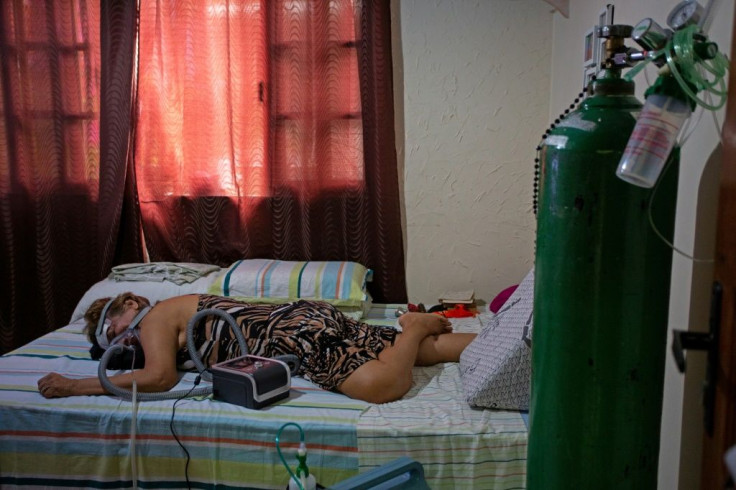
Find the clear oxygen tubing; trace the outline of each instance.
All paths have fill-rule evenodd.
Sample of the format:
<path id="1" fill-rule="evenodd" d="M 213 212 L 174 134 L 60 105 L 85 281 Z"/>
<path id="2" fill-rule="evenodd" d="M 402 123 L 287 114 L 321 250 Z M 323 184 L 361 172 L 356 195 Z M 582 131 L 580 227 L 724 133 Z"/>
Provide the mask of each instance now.
<path id="1" fill-rule="evenodd" d="M 698 22 L 698 26 L 703 33 L 708 33 L 713 19 L 721 3 L 721 0 L 709 0 L 707 5 L 705 8 L 705 15 L 703 15 L 702 19 Z"/>
<path id="2" fill-rule="evenodd" d="M 247 355 L 248 351 L 245 339 L 233 317 L 224 310 L 211 308 L 202 310 L 193 315 L 187 326 L 187 346 L 192 360 L 197 368 L 200 376 L 207 381 L 211 381 L 212 377 L 202 362 L 195 347 L 193 335 L 194 328 L 198 320 L 209 315 L 220 316 L 226 320 L 238 341 L 242 355 Z M 132 400 L 134 394 L 129 390 L 120 387 L 111 382 L 107 375 L 107 365 L 111 357 L 125 349 L 132 349 L 132 347 L 116 344 L 106 350 L 101 357 L 98 369 L 98 376 L 102 386 L 108 392 L 127 400 Z M 137 393 L 137 399 L 143 401 L 161 400 L 178 398 L 184 396 L 205 396 L 212 393 L 212 385 L 191 390 L 187 389 L 154 393 Z"/>
<path id="3" fill-rule="evenodd" d="M 694 37 L 698 31 L 705 33 L 708 29 L 714 13 L 718 5 L 718 0 L 712 0 L 708 6 L 708 12 L 699 26 L 692 25 L 675 32 L 667 46 L 661 50 L 648 53 L 646 61 L 638 65 L 627 73 L 624 78 L 631 80 L 650 61 L 664 55 L 667 63 L 667 67 L 683 90 L 701 109 L 698 121 L 702 115 L 703 110 L 710 110 L 720 138 L 720 129 L 715 112 L 725 104 L 727 96 L 727 90 L 724 79 L 728 68 L 728 59 L 719 51 L 711 61 L 702 59 L 694 53 Z M 649 211 L 649 221 L 652 228 L 659 238 L 665 242 L 671 249 L 680 255 L 694 262 L 703 263 L 712 263 L 714 259 L 707 259 L 697 258 L 679 249 L 659 232 L 653 220 L 651 213 L 651 206 L 658 187 L 658 180 L 650 196 Z M 694 129 L 694 127 L 687 133 L 681 131 L 679 146 L 682 147 Z M 695 86 L 697 91 L 704 91 L 704 96 L 701 100 L 690 87 Z M 704 71 L 711 75 L 711 80 L 703 76 Z M 667 172 L 668 165 L 661 172 Z"/>
<path id="4" fill-rule="evenodd" d="M 718 51 L 711 60 L 703 59 L 695 54 L 693 38 L 699 28 L 695 24 L 680 30 L 675 32 L 671 41 L 671 49 L 666 49 L 667 66 L 672 74 L 677 80 L 683 91 L 699 105 L 712 111 L 720 109 L 726 103 L 727 93 L 725 78 L 728 67 L 728 59 Z M 704 91 L 708 94 L 719 96 L 718 100 L 713 104 L 697 96 L 697 91 Z M 703 75 L 702 71 L 708 72 L 713 78 L 709 79 Z M 696 91 L 691 90 L 689 84 L 695 87 Z"/>
<path id="5" fill-rule="evenodd" d="M 728 67 L 728 61 L 715 44 L 707 41 L 697 25 L 690 25 L 674 33 L 663 49 L 647 54 L 647 61 L 664 58 L 666 63 L 659 79 L 649 90 L 646 101 L 615 173 L 619 178 L 634 185 L 650 188 L 655 185 L 678 137 L 683 140 L 683 127 L 691 116 L 691 109 L 697 106 L 713 112 L 723 107 L 727 96 L 725 77 Z M 626 78 L 631 79 L 647 63 L 642 63 L 628 74 Z M 678 88 L 682 95 L 674 95 Z M 703 98 L 698 97 L 699 92 L 703 92 Z"/>
<path id="6" fill-rule="evenodd" d="M 675 252 L 689 260 L 695 263 L 713 263 L 715 259 L 707 259 L 695 257 L 678 248 L 671 242 L 660 232 L 655 223 L 652 214 L 652 208 L 659 185 L 662 179 L 659 179 L 656 183 L 650 195 L 647 212 L 649 224 L 656 235 L 670 248 Z M 670 162 L 668 162 L 662 171 L 663 176 L 671 166 Z"/>
<path id="7" fill-rule="evenodd" d="M 137 461 L 136 446 L 137 424 L 138 403 L 137 394 L 137 384 L 135 379 L 133 379 L 132 390 L 132 405 L 131 428 L 131 435 L 129 445 L 129 452 L 131 460 L 131 469 L 133 485 L 134 490 L 138 488 L 137 480 L 138 481 Z"/>
<path id="8" fill-rule="evenodd" d="M 696 102 L 699 106 L 712 111 L 719 109 L 725 104 L 727 95 L 725 76 L 728 69 L 728 59 L 718 51 L 711 60 L 701 59 L 695 52 L 693 39 L 698 30 L 698 26 L 691 25 L 674 33 L 672 38 L 662 50 L 647 52 L 645 61 L 635 66 L 624 75 L 624 79 L 630 81 L 645 68 L 648 63 L 664 55 L 669 70 L 678 82 L 684 92 Z M 688 84 L 688 82 L 699 91 L 705 91 L 707 95 L 715 95 L 719 98 L 713 103 L 698 97 Z M 709 80 L 702 72 L 708 72 L 713 78 Z"/>

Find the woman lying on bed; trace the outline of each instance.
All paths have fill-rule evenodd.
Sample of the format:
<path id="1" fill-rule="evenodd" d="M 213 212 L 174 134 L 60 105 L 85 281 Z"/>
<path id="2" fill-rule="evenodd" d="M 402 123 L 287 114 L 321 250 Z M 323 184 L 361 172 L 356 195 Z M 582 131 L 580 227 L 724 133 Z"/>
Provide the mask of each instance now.
<path id="1" fill-rule="evenodd" d="M 458 362 L 460 354 L 476 334 L 453 333 L 449 321 L 441 316 L 424 313 L 407 313 L 398 318 L 403 331 L 364 324 L 347 317 L 329 303 L 302 300 L 282 305 L 249 304 L 218 296 L 202 295 L 184 295 L 160 301 L 140 319 L 138 339 L 145 355 L 145 364 L 142 369 L 110 377 L 113 383 L 125 389 L 131 389 L 134 377 L 139 391 L 156 392 L 170 390 L 178 381 L 177 356 L 186 346 L 186 330 L 190 319 L 200 310 L 212 308 L 224 309 L 233 316 L 246 338 L 249 354 L 266 357 L 288 354 L 295 354 L 302 361 L 298 374 L 327 390 L 338 391 L 350 397 L 374 403 L 384 403 L 400 399 L 412 386 L 412 366 L 431 365 L 442 362 Z M 106 349 L 150 303 L 146 298 L 128 292 L 113 298 L 97 299 L 85 313 L 86 332 L 92 343 Z M 240 355 L 239 346 L 226 321 L 210 314 L 197 323 L 194 333 L 195 344 L 204 364 L 208 366 Z M 38 380 L 39 391 L 45 398 L 106 394 L 98 378 L 71 379 L 53 372 Z M 99 319 L 106 309 L 103 324 Z"/>

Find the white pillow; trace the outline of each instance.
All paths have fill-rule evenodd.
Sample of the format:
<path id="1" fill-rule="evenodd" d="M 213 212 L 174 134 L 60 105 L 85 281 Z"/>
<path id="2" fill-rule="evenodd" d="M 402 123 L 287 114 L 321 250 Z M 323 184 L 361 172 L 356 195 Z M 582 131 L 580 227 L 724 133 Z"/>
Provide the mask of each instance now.
<path id="1" fill-rule="evenodd" d="M 211 285 L 219 276 L 218 272 L 213 272 L 189 283 L 178 285 L 169 281 L 119 281 L 109 278 L 104 279 L 95 284 L 88 289 L 78 303 L 72 315 L 70 324 L 82 318 L 91 304 L 97 299 L 105 297 L 113 297 L 119 294 L 130 291 L 137 295 L 145 297 L 153 304 L 168 298 L 188 294 L 206 294 Z"/>
<path id="2" fill-rule="evenodd" d="M 533 324 L 534 269 L 532 269 L 518 287 L 495 315 L 485 316 L 489 323 L 465 349 L 460 356 L 460 371 L 465 399 L 472 406 L 513 410 L 528 410 L 530 394 L 531 366 L 531 336 Z"/>

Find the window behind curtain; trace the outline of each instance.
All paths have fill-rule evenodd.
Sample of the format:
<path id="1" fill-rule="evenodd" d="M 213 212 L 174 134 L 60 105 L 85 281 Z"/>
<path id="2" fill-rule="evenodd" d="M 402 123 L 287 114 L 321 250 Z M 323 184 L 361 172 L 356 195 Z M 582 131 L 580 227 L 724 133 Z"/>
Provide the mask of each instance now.
<path id="1" fill-rule="evenodd" d="M 398 178 L 395 145 L 389 0 L 142 0 L 140 14 L 134 158 L 142 228 L 150 260 L 201 262 L 226 265 L 243 258 L 263 257 L 287 260 L 353 260 L 374 270 L 374 280 L 370 287 L 376 301 L 402 302 L 406 299 Z"/>
<path id="2" fill-rule="evenodd" d="M 360 188 L 363 180 L 362 128 L 353 5 L 351 1 L 182 0 L 171 2 L 143 1 L 141 6 L 138 112 L 135 161 L 141 204 L 178 196 L 223 196 L 255 198 L 272 196 L 276 189 L 288 189 L 308 199 L 327 189 Z"/>
<path id="3" fill-rule="evenodd" d="M 98 190 L 100 83 L 100 11 L 98 2 L 79 0 L 38 1 L 2 0 L 0 4 L 0 277 L 0 354 L 67 323 L 75 304 L 87 287 L 98 279 L 96 242 Z"/>
<path id="4" fill-rule="evenodd" d="M 22 188 L 30 192 L 51 193 L 95 193 L 99 158 L 99 70 L 100 58 L 98 9 L 78 0 L 61 2 L 36 2 L 2 1 L 3 50 L 3 97 L 0 104 L 2 147 L 2 161 L 9 164 L 0 166 L 0 177 L 13 188 L 8 192 L 16 192 Z"/>
<path id="5" fill-rule="evenodd" d="M 270 121 L 275 139 L 272 165 L 275 173 L 275 181 L 296 186 L 305 181 L 319 188 L 335 188 L 359 186 L 363 176 L 363 163 L 362 126 L 353 5 L 351 1 L 316 1 L 302 0 L 273 2 L 273 43 L 270 47 L 272 68 L 273 116 Z"/>

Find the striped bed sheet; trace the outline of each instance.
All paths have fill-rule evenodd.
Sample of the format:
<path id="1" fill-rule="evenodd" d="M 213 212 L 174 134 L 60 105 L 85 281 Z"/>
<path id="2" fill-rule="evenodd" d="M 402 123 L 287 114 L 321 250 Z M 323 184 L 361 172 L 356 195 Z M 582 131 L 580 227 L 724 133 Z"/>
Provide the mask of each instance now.
<path id="1" fill-rule="evenodd" d="M 130 488 L 133 484 L 130 445 L 132 403 L 108 395 L 45 399 L 37 392 L 37 379 L 51 371 L 75 377 L 96 376 L 98 362 L 90 360 L 81 321 L 56 330 L 0 358 L 0 487 Z M 303 428 L 308 449 L 308 465 L 322 485 L 331 485 L 358 473 L 356 421 L 369 404 L 335 393 L 327 392 L 300 378 L 293 378 L 290 398 L 259 411 L 212 400 L 208 397 L 186 398 L 177 403 L 174 419 L 174 430 L 191 457 L 187 474 L 193 488 L 286 488 L 289 476 L 277 455 L 274 438 L 283 423 L 295 422 Z M 137 485 L 141 488 L 187 488 L 185 469 L 186 456 L 172 435 L 170 427 L 175 400 L 139 402 L 138 406 L 136 436 Z M 295 469 L 299 435 L 298 429 L 288 426 L 281 434 L 280 447 L 288 463 Z M 187 389 L 193 385 L 195 374 L 187 373 L 175 389 Z"/>
<path id="2" fill-rule="evenodd" d="M 426 481 L 433 490 L 476 489 L 526 489 L 526 462 L 528 427 L 527 412 L 480 409 L 471 408 L 464 400 L 458 363 L 446 363 L 429 367 L 414 368 L 414 386 L 401 400 L 392 403 L 370 406 L 361 416 L 358 422 L 358 448 L 360 471 L 365 472 L 402 456 L 407 456 L 423 464 Z M 391 324 L 396 321 L 395 312 L 398 305 L 375 305 L 364 321 L 377 324 Z M 457 332 L 477 332 L 482 328 L 484 315 L 471 318 L 452 319 L 453 330 Z"/>
<path id="3" fill-rule="evenodd" d="M 173 428 L 192 459 L 186 470 L 192 488 L 285 488 L 289 477 L 276 451 L 274 437 L 283 423 L 296 422 L 304 429 L 310 470 L 321 485 L 328 486 L 406 455 L 421 463 L 430 488 L 524 489 L 525 483 L 527 425 L 524 413 L 471 409 L 463 400 L 457 363 L 414 369 L 415 382 L 411 391 L 400 401 L 376 406 L 323 390 L 301 378 L 293 378 L 290 398 L 261 410 L 252 410 L 203 397 L 183 399 L 176 404 Z M 36 381 L 51 370 L 72 376 L 96 376 L 97 362 L 88 358 L 88 346 L 79 321 L 58 329 L 0 358 L 0 487 L 130 488 L 134 484 L 130 443 L 132 404 L 110 396 L 76 397 L 46 400 L 37 393 Z M 143 488 L 186 488 L 185 453 L 172 435 L 170 427 L 175 399 L 138 403 L 135 449 L 138 487 Z M 284 429 L 279 442 L 287 462 L 295 469 L 299 434 L 294 427 Z M 394 324 L 396 305 L 374 305 L 365 321 L 376 324 Z M 452 320 L 456 331 L 478 331 L 481 325 L 477 318 Z M 188 372 L 175 389 L 191 388 L 195 376 Z"/>

